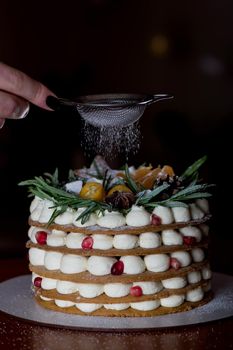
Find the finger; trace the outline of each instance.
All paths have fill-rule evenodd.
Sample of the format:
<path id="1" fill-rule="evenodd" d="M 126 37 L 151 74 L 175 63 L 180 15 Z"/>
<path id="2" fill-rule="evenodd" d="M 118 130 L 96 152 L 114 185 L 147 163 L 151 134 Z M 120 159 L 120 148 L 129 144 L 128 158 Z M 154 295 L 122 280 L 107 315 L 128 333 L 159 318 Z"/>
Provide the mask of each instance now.
<path id="1" fill-rule="evenodd" d="M 45 109 L 50 110 L 46 104 L 46 98 L 50 95 L 54 95 L 46 86 L 28 76 L 24 73 L 3 63 L 0 62 L 0 89 L 5 91 L 10 92 L 21 97 L 38 106 Z"/>
<path id="2" fill-rule="evenodd" d="M 3 128 L 5 121 L 5 119 L 0 118 L 0 129 Z"/>
<path id="3" fill-rule="evenodd" d="M 0 118 L 3 119 L 7 118 L 12 119 L 21 119 L 25 117 L 28 114 L 29 110 L 29 104 L 26 100 L 14 95 L 7 93 L 3 91 L 0 91 Z"/>

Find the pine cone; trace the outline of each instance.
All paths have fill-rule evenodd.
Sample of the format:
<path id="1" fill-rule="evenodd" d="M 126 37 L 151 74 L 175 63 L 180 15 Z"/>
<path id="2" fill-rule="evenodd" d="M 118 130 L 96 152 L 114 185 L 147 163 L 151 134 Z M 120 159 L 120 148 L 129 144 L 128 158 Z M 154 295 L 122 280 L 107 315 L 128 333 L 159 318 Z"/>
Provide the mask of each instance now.
<path id="1" fill-rule="evenodd" d="M 172 177 L 168 175 L 166 177 L 160 178 L 157 179 L 157 185 L 159 186 L 163 184 L 163 183 L 167 183 L 171 186 L 161 194 L 160 199 L 160 200 L 164 200 L 169 198 L 172 195 L 176 193 L 183 188 L 183 185 L 178 176 L 172 176 Z"/>
<path id="2" fill-rule="evenodd" d="M 116 191 L 112 194 L 110 195 L 105 198 L 106 203 L 110 204 L 114 207 L 112 208 L 121 209 L 128 209 L 132 206 L 135 201 L 135 197 L 133 193 Z"/>

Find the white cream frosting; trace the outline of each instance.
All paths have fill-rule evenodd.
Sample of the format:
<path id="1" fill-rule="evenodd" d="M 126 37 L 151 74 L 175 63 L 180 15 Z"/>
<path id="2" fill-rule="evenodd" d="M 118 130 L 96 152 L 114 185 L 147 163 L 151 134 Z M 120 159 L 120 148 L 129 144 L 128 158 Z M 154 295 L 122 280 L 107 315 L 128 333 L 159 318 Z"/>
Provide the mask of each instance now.
<path id="1" fill-rule="evenodd" d="M 179 251 L 171 253 L 171 258 L 175 258 L 180 262 L 181 266 L 182 267 L 183 267 L 187 266 L 191 264 L 191 257 L 189 253 L 185 251 Z"/>
<path id="2" fill-rule="evenodd" d="M 61 265 L 61 261 L 63 256 L 63 254 L 58 252 L 52 252 L 47 251 L 45 254 L 44 262 L 44 266 L 49 270 L 59 270 Z"/>
<path id="3" fill-rule="evenodd" d="M 67 225 L 72 224 L 74 218 L 75 212 L 73 209 L 69 208 L 67 208 L 67 210 L 63 213 L 57 216 L 54 221 L 56 224 L 63 225 Z"/>
<path id="4" fill-rule="evenodd" d="M 86 257 L 72 254 L 65 254 L 62 258 L 61 262 L 60 267 L 61 272 L 69 274 L 78 273 L 80 273 L 86 270 L 87 268 L 87 259 Z"/>
<path id="5" fill-rule="evenodd" d="M 93 239 L 93 249 L 97 249 L 106 250 L 111 249 L 113 246 L 113 237 L 109 235 L 99 234 L 94 234 L 91 236 Z"/>
<path id="6" fill-rule="evenodd" d="M 141 273 L 145 271 L 145 264 L 142 258 L 138 256 L 123 256 L 119 259 L 124 263 L 124 273 L 129 274 L 137 274 Z"/>
<path id="7" fill-rule="evenodd" d="M 111 272 L 112 265 L 117 261 L 117 259 L 109 257 L 95 256 L 91 256 L 88 260 L 87 266 L 87 270 L 92 274 L 96 276 L 101 276 L 110 274 Z"/>
<path id="8" fill-rule="evenodd" d="M 162 206 L 158 206 L 156 207 L 155 207 L 152 213 L 152 214 L 156 214 L 161 220 L 161 224 L 170 224 L 174 222 L 174 217 L 171 209 L 167 207 Z"/>
<path id="9" fill-rule="evenodd" d="M 168 230 L 163 230 L 162 233 L 162 241 L 164 245 L 182 245 L 183 243 L 183 238 L 181 234 L 175 230 L 170 229 Z"/>
<path id="10" fill-rule="evenodd" d="M 104 285 L 104 291 L 107 296 L 112 297 L 123 297 L 129 294 L 131 286 L 131 284 L 115 283 L 109 283 Z"/>
<path id="11" fill-rule="evenodd" d="M 33 210 L 32 212 L 31 210 L 31 215 L 30 215 L 32 220 L 35 221 L 39 221 L 40 216 L 43 208 L 43 200 L 39 200 L 41 201 L 35 202 L 37 204 Z M 34 205 L 33 206 L 34 208 Z"/>
<path id="12" fill-rule="evenodd" d="M 177 289 L 185 287 L 187 283 L 186 279 L 183 277 L 175 277 L 167 279 L 161 281 L 164 288 L 171 289 Z"/>
<path id="13" fill-rule="evenodd" d="M 78 288 L 77 283 L 72 282 L 68 281 L 64 281 L 58 280 L 57 283 L 56 287 L 57 291 L 61 294 L 71 294 L 77 292 Z"/>
<path id="14" fill-rule="evenodd" d="M 201 287 L 197 287 L 199 288 L 196 288 L 187 292 L 186 295 L 186 300 L 192 302 L 197 302 L 203 299 L 204 295 L 204 293 Z"/>
<path id="15" fill-rule="evenodd" d="M 147 270 L 154 272 L 161 272 L 165 271 L 169 269 L 170 261 L 170 259 L 168 255 L 164 254 L 154 254 L 150 255 L 146 255 L 144 259 Z"/>
<path id="16" fill-rule="evenodd" d="M 82 247 L 82 242 L 85 237 L 88 237 L 85 234 L 73 232 L 71 232 L 67 235 L 66 240 L 66 245 L 68 248 L 75 249 L 81 249 Z"/>
<path id="17" fill-rule="evenodd" d="M 55 299 L 55 304 L 60 307 L 63 308 L 71 307 L 75 305 L 75 303 L 70 301 L 63 300 L 59 300 Z"/>
<path id="18" fill-rule="evenodd" d="M 47 223 L 50 219 L 55 209 L 56 208 L 52 208 L 54 205 L 55 204 L 51 201 L 46 199 L 44 200 L 43 201 L 43 205 L 38 221 L 41 223 Z"/>
<path id="19" fill-rule="evenodd" d="M 201 199 L 197 199 L 196 201 L 196 205 L 206 214 L 209 214 L 209 203 L 207 199 L 205 198 Z"/>
<path id="20" fill-rule="evenodd" d="M 107 209 L 106 211 L 105 209 L 104 214 L 99 213 L 97 219 L 97 224 L 102 227 L 109 228 L 113 228 L 120 227 L 125 225 L 126 221 L 125 217 L 119 212 L 115 211 L 109 212 Z"/>
<path id="21" fill-rule="evenodd" d="M 58 281 L 55 279 L 54 279 L 43 277 L 41 283 L 41 287 L 46 290 L 49 290 L 56 289 L 57 283 Z"/>
<path id="22" fill-rule="evenodd" d="M 130 307 L 130 304 L 128 303 L 116 303 L 114 304 L 104 304 L 104 308 L 107 309 L 111 310 L 115 310 L 119 311 L 124 310 Z"/>
<path id="23" fill-rule="evenodd" d="M 168 307 L 176 307 L 181 305 L 182 304 L 183 304 L 185 297 L 184 295 L 172 295 L 170 296 L 165 298 L 161 298 L 160 300 L 161 306 Z"/>
<path id="24" fill-rule="evenodd" d="M 53 229 L 55 230 L 52 230 L 52 233 L 47 236 L 47 245 L 50 246 L 56 247 L 63 246 L 65 245 L 66 233 L 62 231 Z"/>
<path id="25" fill-rule="evenodd" d="M 193 250 L 192 248 L 191 254 L 194 262 L 200 262 L 204 260 L 205 258 L 205 254 L 203 250 L 204 249 L 198 248 L 194 248 Z"/>
<path id="26" fill-rule="evenodd" d="M 203 267 L 201 271 L 203 279 L 206 280 L 211 279 L 212 275 L 212 273 L 209 267 L 208 266 L 204 266 L 206 267 Z"/>
<path id="27" fill-rule="evenodd" d="M 172 210 L 174 216 L 175 222 L 186 222 L 191 220 L 190 210 L 189 207 L 173 207 Z"/>
<path id="28" fill-rule="evenodd" d="M 79 293 L 82 297 L 89 298 L 94 298 L 102 294 L 103 294 L 104 290 L 104 286 L 101 284 L 94 284 L 79 283 L 78 285 L 77 283 Z"/>
<path id="29" fill-rule="evenodd" d="M 41 249 L 35 248 L 30 248 L 29 251 L 29 260 L 32 265 L 37 266 L 44 265 L 45 255 L 45 251 Z"/>
<path id="30" fill-rule="evenodd" d="M 187 276 L 188 282 L 191 284 L 197 283 L 201 281 L 201 275 L 200 271 L 191 271 L 193 272 L 189 272 Z"/>
<path id="31" fill-rule="evenodd" d="M 183 228 L 182 227 L 179 231 L 185 236 L 186 236 L 194 237 L 198 243 L 199 242 L 200 242 L 202 238 L 202 234 L 201 230 L 197 227 L 193 226 L 187 226 Z"/>
<path id="32" fill-rule="evenodd" d="M 31 214 L 38 206 L 40 202 L 41 203 L 43 200 L 40 198 L 36 196 L 35 196 L 32 201 L 30 205 L 30 208 L 29 209 Z"/>
<path id="33" fill-rule="evenodd" d="M 47 239 L 48 239 L 49 234 L 50 236 L 50 230 L 44 229 L 43 227 L 43 229 L 33 226 L 31 226 L 28 231 L 28 236 L 32 242 L 36 244 L 38 243 L 36 237 L 36 233 L 39 231 L 43 231 L 47 233 L 48 234 Z"/>
<path id="34" fill-rule="evenodd" d="M 192 203 L 189 205 L 190 207 L 191 216 L 193 220 L 197 220 L 202 218 L 206 215 L 205 214 L 195 203 Z"/>
<path id="35" fill-rule="evenodd" d="M 156 248 L 160 246 L 161 244 L 161 237 L 159 233 L 147 232 L 140 234 L 139 239 L 139 246 L 142 248 Z"/>
<path id="36" fill-rule="evenodd" d="M 136 235 L 122 234 L 118 234 L 120 235 L 115 235 L 113 239 L 113 244 L 114 248 L 119 249 L 132 249 L 136 247 L 137 247 L 138 243 L 138 239 Z"/>
<path id="37" fill-rule="evenodd" d="M 130 303 L 131 308 L 136 309 L 134 310 L 144 311 L 148 311 L 153 310 L 159 307 L 160 305 L 160 300 L 154 300 L 152 301 L 148 301 L 136 302 Z"/>
<path id="38" fill-rule="evenodd" d="M 140 206 L 133 205 L 130 211 L 126 216 L 126 224 L 130 226 L 137 227 L 148 225 L 150 224 L 150 214 L 146 211 L 144 207 Z"/>
<path id="39" fill-rule="evenodd" d="M 140 286 L 144 295 L 148 295 L 157 293 L 163 289 L 162 283 L 160 282 L 135 282 L 134 281 L 133 286 Z"/>
<path id="40" fill-rule="evenodd" d="M 89 313 L 93 312 L 99 309 L 104 305 L 102 304 L 86 303 L 76 303 L 75 305 L 78 309 L 82 311 L 82 312 Z"/>
<path id="41" fill-rule="evenodd" d="M 40 298 L 45 301 L 49 301 L 53 300 L 53 299 L 45 297 L 41 295 L 40 294 Z"/>
<path id="42" fill-rule="evenodd" d="M 87 208 L 79 208 L 76 212 L 73 217 L 73 225 L 77 227 L 86 227 L 96 225 L 97 221 L 97 217 L 95 213 L 92 213 L 89 218 L 85 223 L 81 223 L 82 219 L 77 220 L 78 218 Z"/>

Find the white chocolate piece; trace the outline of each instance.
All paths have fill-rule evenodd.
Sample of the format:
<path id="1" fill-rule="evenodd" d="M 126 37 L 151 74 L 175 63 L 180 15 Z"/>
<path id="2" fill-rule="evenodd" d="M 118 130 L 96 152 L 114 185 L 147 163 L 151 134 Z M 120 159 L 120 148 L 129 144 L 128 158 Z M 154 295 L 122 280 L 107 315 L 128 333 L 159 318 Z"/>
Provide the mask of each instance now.
<path id="1" fill-rule="evenodd" d="M 176 277 L 167 279 L 161 281 L 164 288 L 171 289 L 177 289 L 185 287 L 187 283 L 185 278 L 181 277 Z"/>
<path id="2" fill-rule="evenodd" d="M 83 182 L 79 180 L 75 180 L 77 181 L 68 182 L 70 183 L 65 184 L 65 187 L 66 191 L 71 192 L 78 194 L 79 194 L 82 188 Z"/>
<path id="3" fill-rule="evenodd" d="M 197 287 L 199 288 L 196 288 L 187 292 L 186 295 L 186 300 L 192 302 L 197 302 L 203 299 L 204 295 L 204 293 L 201 287 Z"/>
<path id="4" fill-rule="evenodd" d="M 56 287 L 57 291 L 61 294 L 71 294 L 77 292 L 78 288 L 76 283 L 68 281 L 63 281 L 59 280 L 57 281 L 57 285 Z"/>
<path id="5" fill-rule="evenodd" d="M 160 246 L 161 244 L 161 237 L 159 233 L 147 232 L 140 234 L 139 239 L 139 246 L 142 248 L 156 248 Z"/>
<path id="6" fill-rule="evenodd" d="M 61 272 L 69 274 L 79 273 L 85 271 L 87 268 L 87 258 L 85 257 L 72 254 L 65 254 L 62 259 L 61 262 L 61 266 L 60 268 Z"/>
<path id="7" fill-rule="evenodd" d="M 83 297 L 88 298 L 94 298 L 102 294 L 104 290 L 104 286 L 101 284 L 92 284 L 80 283 L 76 286 L 78 286 L 78 290 L 80 295 Z"/>
<path id="8" fill-rule="evenodd" d="M 148 271 L 157 272 L 161 272 L 165 271 L 169 269 L 170 261 L 170 259 L 168 255 L 164 254 L 153 254 L 151 255 L 146 255 L 144 259 L 146 267 Z"/>
<path id="9" fill-rule="evenodd" d="M 152 301 L 148 301 L 136 302 L 130 303 L 131 308 L 136 309 L 134 310 L 144 311 L 148 311 L 156 309 L 160 306 L 160 301 L 158 300 L 154 300 Z"/>
<path id="10" fill-rule="evenodd" d="M 185 297 L 184 295 L 172 295 L 166 298 L 162 298 L 160 299 L 161 305 L 161 306 L 168 307 L 176 307 L 181 305 L 182 304 L 183 304 Z"/>
<path id="11" fill-rule="evenodd" d="M 49 290 L 56 289 L 57 281 L 58 280 L 54 279 L 43 277 L 41 283 L 41 287 L 46 290 Z"/>
<path id="12" fill-rule="evenodd" d="M 133 286 L 140 286 L 144 295 L 148 295 L 157 293 L 163 289 L 162 283 L 160 282 L 135 282 L 134 281 Z"/>
<path id="13" fill-rule="evenodd" d="M 172 211 L 174 216 L 175 222 L 186 222 L 191 220 L 191 217 L 189 208 L 185 207 L 175 207 L 171 209 L 173 210 Z"/>
<path id="14" fill-rule="evenodd" d="M 200 271 L 191 271 L 193 272 L 189 272 L 187 276 L 188 282 L 191 284 L 197 283 L 201 281 L 201 275 Z"/>
<path id="15" fill-rule="evenodd" d="M 209 214 L 209 203 L 207 199 L 205 198 L 201 199 L 197 199 L 196 202 L 197 206 L 206 214 Z"/>
<path id="16" fill-rule="evenodd" d="M 43 266 L 44 264 L 45 255 L 45 251 L 41 249 L 35 248 L 30 248 L 29 251 L 29 260 L 32 265 L 37 266 Z"/>
<path id="17" fill-rule="evenodd" d="M 104 291 L 107 296 L 112 297 L 123 297 L 129 294 L 130 292 L 131 284 L 115 283 L 109 283 L 104 285 Z"/>
<path id="18" fill-rule="evenodd" d="M 65 212 L 57 216 L 54 221 L 56 224 L 63 225 L 67 225 L 72 224 L 74 217 L 75 211 L 73 209 L 69 208 L 65 211 Z"/>
<path id="19" fill-rule="evenodd" d="M 52 233 L 47 236 L 47 245 L 55 247 L 64 246 L 65 244 L 66 233 L 62 231 L 58 230 L 52 230 Z"/>
<path id="20" fill-rule="evenodd" d="M 142 258 L 138 256 L 123 256 L 119 259 L 124 263 L 124 273 L 129 274 L 137 274 L 141 273 L 145 271 L 145 264 Z"/>
<path id="21" fill-rule="evenodd" d="M 104 304 L 104 308 L 107 309 L 112 310 L 116 310 L 118 311 L 127 309 L 131 306 L 130 305 L 129 303 L 116 303 L 114 304 Z"/>
<path id="22" fill-rule="evenodd" d="M 47 251 L 45 254 L 44 262 L 44 266 L 49 270 L 59 270 L 61 265 L 61 261 L 63 256 L 63 254 L 58 252 L 52 252 Z"/>
<path id="23" fill-rule="evenodd" d="M 181 266 L 182 267 L 183 267 L 187 266 L 191 264 L 191 257 L 189 253 L 185 251 L 177 251 L 172 253 L 171 254 L 171 258 L 175 258 L 180 262 Z"/>
<path id="24" fill-rule="evenodd" d="M 93 249 L 97 249 L 106 250 L 111 249 L 113 246 L 113 240 L 112 236 L 110 236 L 102 234 L 94 234 L 91 236 L 93 239 Z"/>
<path id="25" fill-rule="evenodd" d="M 149 225 L 150 223 L 150 214 L 146 211 L 144 207 L 140 206 L 133 205 L 130 211 L 126 216 L 126 224 L 129 226 L 137 227 Z"/>
<path id="26" fill-rule="evenodd" d="M 81 249 L 82 247 L 82 242 L 85 237 L 88 237 L 85 234 L 73 232 L 71 232 L 67 235 L 66 240 L 66 245 L 68 248 L 75 249 Z"/>
<path id="27" fill-rule="evenodd" d="M 117 261 L 117 259 L 109 257 L 96 256 L 93 256 L 89 257 L 87 265 L 87 270 L 92 274 L 96 276 L 101 276 L 110 274 L 111 272 L 112 265 Z"/>
<path id="28" fill-rule="evenodd" d="M 195 203 L 191 203 L 189 206 L 190 208 L 191 216 L 193 220 L 197 220 L 202 219 L 205 215 L 205 214 Z"/>
<path id="29" fill-rule="evenodd" d="M 99 309 L 103 306 L 102 304 L 86 303 L 76 303 L 75 306 L 80 310 L 85 313 L 90 313 L 95 311 Z"/>
<path id="30" fill-rule="evenodd" d="M 137 242 L 138 240 L 136 235 L 122 234 L 118 235 L 115 235 L 113 239 L 113 244 L 114 248 L 119 249 L 132 249 L 136 247 L 137 246 Z"/>
<path id="31" fill-rule="evenodd" d="M 202 238 L 202 234 L 201 230 L 197 227 L 193 226 L 187 226 L 183 228 L 182 227 L 179 231 L 184 235 L 182 236 L 187 236 L 194 237 L 198 243 L 199 242 L 200 242 Z"/>
<path id="32" fill-rule="evenodd" d="M 205 258 L 205 254 L 203 250 L 204 249 L 198 248 L 194 248 L 193 250 L 192 248 L 191 254 L 194 262 L 200 262 L 204 260 Z"/>
<path id="33" fill-rule="evenodd" d="M 156 207 L 155 207 L 152 213 L 153 214 L 157 215 L 161 220 L 161 224 L 170 224 L 174 222 L 174 217 L 171 209 L 167 207 L 162 206 L 158 206 Z"/>
<path id="34" fill-rule="evenodd" d="M 183 243 L 183 239 L 182 235 L 175 230 L 170 229 L 168 230 L 163 230 L 162 233 L 162 241 L 164 245 L 182 245 Z"/>
<path id="35" fill-rule="evenodd" d="M 74 302 L 63 300 L 59 300 L 55 299 L 55 304 L 60 307 L 62 308 L 66 308 L 74 306 L 75 304 Z"/>
<path id="36" fill-rule="evenodd" d="M 104 210 L 104 215 L 100 214 L 98 214 L 97 221 L 97 225 L 107 228 L 113 228 L 120 227 L 125 225 L 126 221 L 125 217 L 119 212 L 115 211 L 109 212 L 108 210 Z"/>

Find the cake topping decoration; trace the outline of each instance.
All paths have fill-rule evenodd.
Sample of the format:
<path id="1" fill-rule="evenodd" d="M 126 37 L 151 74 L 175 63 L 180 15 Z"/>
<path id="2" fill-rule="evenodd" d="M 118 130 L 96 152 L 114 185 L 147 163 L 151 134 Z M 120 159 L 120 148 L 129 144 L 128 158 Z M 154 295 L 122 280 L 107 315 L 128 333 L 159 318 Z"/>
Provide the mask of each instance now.
<path id="1" fill-rule="evenodd" d="M 178 270 L 181 266 L 181 264 L 179 260 L 175 258 L 170 258 L 170 266 L 176 270 Z"/>
<path id="2" fill-rule="evenodd" d="M 123 274 L 124 270 L 124 264 L 123 262 L 119 260 L 119 261 L 116 262 L 112 265 L 111 272 L 112 275 L 119 275 Z"/>
<path id="3" fill-rule="evenodd" d="M 92 249 L 93 247 L 93 242 L 94 244 L 93 239 L 92 237 L 85 237 L 82 242 L 81 247 L 82 245 L 82 249 Z"/>
<path id="4" fill-rule="evenodd" d="M 47 243 L 47 234 L 48 236 L 47 232 L 43 231 L 37 231 L 35 235 L 36 241 L 39 243 L 37 244 L 44 245 Z"/>
<path id="5" fill-rule="evenodd" d="M 41 277 L 37 277 L 35 278 L 33 283 L 35 287 L 40 288 L 41 288 L 42 278 Z"/>
<path id="6" fill-rule="evenodd" d="M 139 286 L 132 286 L 130 289 L 130 295 L 138 297 L 142 296 L 143 294 L 142 288 Z"/>

